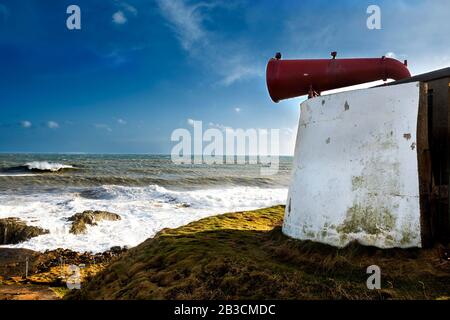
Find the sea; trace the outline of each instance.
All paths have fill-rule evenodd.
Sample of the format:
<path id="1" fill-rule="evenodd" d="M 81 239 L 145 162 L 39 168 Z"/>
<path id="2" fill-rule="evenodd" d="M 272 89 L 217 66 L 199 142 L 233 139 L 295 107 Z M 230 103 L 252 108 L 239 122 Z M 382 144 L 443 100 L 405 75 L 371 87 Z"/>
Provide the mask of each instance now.
<path id="1" fill-rule="evenodd" d="M 270 176 L 261 175 L 261 164 L 174 164 L 169 155 L 118 155 L 96 154 L 0 154 L 0 218 L 17 217 L 23 220 L 29 225 L 38 226 L 49 230 L 49 234 L 39 236 L 15 245 L 5 245 L 0 238 L 0 247 L 24 248 L 41 251 L 65 248 L 80 252 L 102 252 L 114 246 L 134 247 L 164 228 L 174 228 L 202 218 L 223 213 L 261 208 L 285 203 L 292 164 L 292 157 L 280 157 L 278 173 Z M 77 235 L 71 234 L 69 217 L 84 210 L 103 210 L 119 214 L 123 218 L 119 221 L 102 221 L 96 226 L 88 226 L 86 234 Z"/>

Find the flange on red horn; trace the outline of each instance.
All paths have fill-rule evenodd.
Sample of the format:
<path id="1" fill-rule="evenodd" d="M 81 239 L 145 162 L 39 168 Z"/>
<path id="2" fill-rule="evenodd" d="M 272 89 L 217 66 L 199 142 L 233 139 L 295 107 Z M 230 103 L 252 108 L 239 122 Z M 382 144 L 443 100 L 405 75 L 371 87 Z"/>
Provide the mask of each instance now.
<path id="1" fill-rule="evenodd" d="M 313 96 L 323 91 L 345 87 L 380 80 L 385 80 L 390 79 L 399 80 L 411 77 L 406 61 L 403 63 L 395 59 L 383 57 L 379 58 L 367 58 L 335 59 L 336 52 L 332 52 L 332 59 L 281 60 L 281 54 L 277 53 L 276 57 L 269 60 L 266 71 L 266 80 L 268 89 L 271 99 L 275 102 L 285 99 L 306 95 Z"/>

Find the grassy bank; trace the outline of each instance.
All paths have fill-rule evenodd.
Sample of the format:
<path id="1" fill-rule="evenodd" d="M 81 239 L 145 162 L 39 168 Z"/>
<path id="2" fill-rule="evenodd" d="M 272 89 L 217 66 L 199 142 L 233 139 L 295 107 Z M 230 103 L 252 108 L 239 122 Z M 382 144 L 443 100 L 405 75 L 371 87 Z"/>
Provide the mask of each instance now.
<path id="1" fill-rule="evenodd" d="M 118 260 L 84 284 L 82 290 L 72 292 L 66 297 L 70 299 L 276 299 L 414 299 L 444 299 L 450 297 L 450 263 L 440 258 L 440 248 L 426 250 L 414 249 L 403 250 L 399 249 L 384 250 L 352 244 L 342 249 L 316 243 L 291 239 L 282 234 L 280 226 L 282 222 L 284 207 L 278 206 L 270 208 L 246 212 L 232 213 L 206 218 L 176 229 L 165 229 L 155 237 L 130 250 Z M 366 286 L 366 267 L 373 264 L 380 266 L 382 273 L 382 290 L 368 290 Z"/>

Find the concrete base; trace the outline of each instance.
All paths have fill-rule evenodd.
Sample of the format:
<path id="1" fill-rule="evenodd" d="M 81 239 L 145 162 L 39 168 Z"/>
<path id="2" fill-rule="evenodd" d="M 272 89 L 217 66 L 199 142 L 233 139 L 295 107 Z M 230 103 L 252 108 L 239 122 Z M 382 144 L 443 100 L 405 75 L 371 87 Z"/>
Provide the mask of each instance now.
<path id="1" fill-rule="evenodd" d="M 283 228 L 285 235 L 300 239 L 308 239 L 341 247 L 356 239 L 363 244 L 384 248 L 397 247 L 421 247 L 421 241 L 418 166 L 416 143 L 416 135 L 420 87 L 418 82 L 406 84 L 345 92 L 309 99 L 301 104 L 301 114 L 295 150 L 292 180 L 289 191 Z"/>

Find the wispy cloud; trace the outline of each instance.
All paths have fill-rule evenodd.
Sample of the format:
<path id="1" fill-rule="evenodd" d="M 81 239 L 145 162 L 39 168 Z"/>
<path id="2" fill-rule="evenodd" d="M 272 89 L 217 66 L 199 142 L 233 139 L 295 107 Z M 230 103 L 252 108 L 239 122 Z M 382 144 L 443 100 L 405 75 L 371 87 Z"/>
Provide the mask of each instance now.
<path id="1" fill-rule="evenodd" d="M 116 0 L 117 6 L 121 9 L 117 11 L 112 15 L 112 22 L 117 25 L 122 25 L 126 23 L 127 23 L 129 15 L 136 16 L 138 13 L 137 9 L 131 5 L 125 2 L 121 2 L 117 1 Z"/>
<path id="2" fill-rule="evenodd" d="M 254 59 L 249 53 L 249 49 L 243 44 L 236 41 L 228 41 L 220 37 L 220 35 L 207 29 L 204 22 L 210 20 L 210 14 L 212 10 L 218 9 L 225 6 L 217 3 L 204 3 L 190 4 L 184 0 L 157 0 L 158 5 L 162 16 L 167 20 L 170 27 L 174 32 L 182 47 L 190 54 L 192 58 L 199 60 L 209 68 L 217 73 L 221 79 L 218 83 L 225 86 L 228 86 L 238 81 L 263 75 L 262 66 L 255 63 Z"/>
<path id="3" fill-rule="evenodd" d="M 102 123 L 98 123 L 94 124 L 94 127 L 101 130 L 105 130 L 109 132 L 112 132 L 112 130 L 109 125 Z"/>
<path id="4" fill-rule="evenodd" d="M 397 59 L 397 58 L 395 53 L 390 51 L 391 52 L 388 52 L 384 55 L 389 58 Z"/>
<path id="5" fill-rule="evenodd" d="M 138 14 L 138 10 L 133 6 L 125 2 L 120 2 L 119 5 L 120 6 L 127 12 L 128 12 L 135 16 Z"/>
<path id="6" fill-rule="evenodd" d="M 237 107 L 235 107 L 234 110 L 236 113 L 240 113 L 241 112 L 241 108 Z"/>
<path id="7" fill-rule="evenodd" d="M 30 121 L 26 120 L 20 122 L 21 127 L 26 128 L 28 128 L 32 127 L 32 123 Z"/>
<path id="8" fill-rule="evenodd" d="M 208 7 L 204 4 L 189 5 L 182 0 L 157 0 L 160 9 L 162 14 L 168 21 L 170 26 L 179 39 L 183 48 L 189 51 L 195 45 L 206 41 L 208 36 L 202 25 L 204 18 L 201 11 L 202 7 Z"/>
<path id="9" fill-rule="evenodd" d="M 118 120 L 117 118 L 117 123 L 121 125 L 126 125 L 127 123 L 127 121 L 123 120 L 125 119 L 120 118 Z"/>
<path id="10" fill-rule="evenodd" d="M 127 21 L 127 19 L 123 12 L 119 10 L 112 15 L 112 19 L 113 23 L 118 24 L 118 25 L 125 24 Z"/>
<path id="11" fill-rule="evenodd" d="M 51 129 L 56 129 L 60 127 L 58 122 L 54 121 L 48 121 L 47 123 L 47 127 Z"/>

